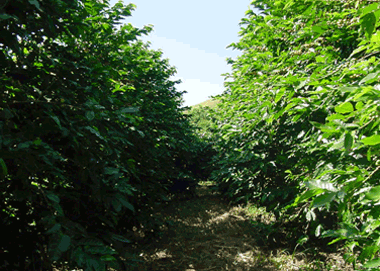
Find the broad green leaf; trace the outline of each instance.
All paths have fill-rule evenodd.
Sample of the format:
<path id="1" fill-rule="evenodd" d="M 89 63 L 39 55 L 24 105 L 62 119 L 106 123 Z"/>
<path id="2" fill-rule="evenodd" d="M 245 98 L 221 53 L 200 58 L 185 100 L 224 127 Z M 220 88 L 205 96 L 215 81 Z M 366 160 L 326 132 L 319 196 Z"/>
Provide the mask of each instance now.
<path id="1" fill-rule="evenodd" d="M 373 187 L 370 191 L 365 194 L 365 198 L 369 200 L 376 201 L 380 200 L 380 186 L 375 186 L 377 187 Z"/>
<path id="2" fill-rule="evenodd" d="M 316 58 L 316 62 L 324 63 L 325 61 L 325 57 L 323 56 L 317 56 Z"/>
<path id="3" fill-rule="evenodd" d="M 353 236 L 358 234 L 358 230 L 352 226 L 347 225 L 343 225 L 344 228 L 336 230 L 330 230 L 323 232 L 322 236 L 325 237 L 340 237 L 345 239 Z"/>
<path id="4" fill-rule="evenodd" d="M 307 182 L 306 185 L 310 189 L 321 189 L 326 190 L 332 192 L 336 192 L 338 191 L 336 187 L 331 183 L 327 181 L 317 180 L 312 180 L 314 181 Z"/>
<path id="5" fill-rule="evenodd" d="M 125 197 L 123 195 L 117 194 L 116 196 L 117 198 L 124 206 L 125 207 L 134 212 L 135 212 L 135 209 L 133 205 L 128 202 L 127 201 Z"/>
<path id="6" fill-rule="evenodd" d="M 352 52 L 351 56 L 352 56 L 358 53 L 366 50 L 368 48 L 365 46 L 361 46 L 357 48 Z"/>
<path id="7" fill-rule="evenodd" d="M 376 22 L 376 16 L 373 14 L 375 13 L 369 13 L 362 17 L 361 22 L 362 27 L 366 34 L 368 38 L 370 38 L 375 28 Z"/>
<path id="8" fill-rule="evenodd" d="M 344 103 L 343 103 L 335 107 L 335 111 L 338 113 L 344 114 L 347 113 L 351 113 L 354 109 L 354 108 L 351 102 L 346 102 Z"/>
<path id="9" fill-rule="evenodd" d="M 60 202 L 60 198 L 52 192 L 50 191 L 46 191 L 46 197 L 50 199 L 52 201 L 58 203 Z"/>
<path id="10" fill-rule="evenodd" d="M 324 206 L 334 200 L 336 196 L 336 193 L 326 193 L 317 197 L 313 200 L 312 207 L 319 207 Z"/>
<path id="11" fill-rule="evenodd" d="M 358 258 L 361 260 L 370 259 L 377 254 L 377 252 L 379 249 L 380 248 L 376 245 L 372 245 L 374 246 L 368 246 L 364 247 L 363 251 L 360 254 Z"/>
<path id="12" fill-rule="evenodd" d="M 42 144 L 42 139 L 39 138 L 35 140 L 34 139 L 33 144 L 38 146 Z"/>
<path id="13" fill-rule="evenodd" d="M 110 175 L 117 174 L 121 171 L 117 168 L 105 167 L 107 168 L 104 169 L 104 173 Z"/>
<path id="14" fill-rule="evenodd" d="M 18 149 L 22 149 L 29 148 L 32 143 L 29 141 L 21 143 L 17 146 Z"/>
<path id="15" fill-rule="evenodd" d="M 365 265 L 364 263 L 364 268 L 375 268 L 380 266 L 380 258 L 378 258 L 376 259 L 368 261 Z"/>
<path id="16" fill-rule="evenodd" d="M 70 236 L 66 235 L 63 235 L 58 246 L 58 250 L 62 252 L 63 252 L 67 251 L 70 246 L 71 242 L 71 240 Z"/>
<path id="17" fill-rule="evenodd" d="M 337 119 L 342 120 L 346 119 L 346 117 L 344 115 L 340 114 L 333 114 L 329 116 L 326 118 L 326 119 L 330 121 L 337 120 Z"/>
<path id="18" fill-rule="evenodd" d="M 88 130 L 92 133 L 94 134 L 101 139 L 105 140 L 104 139 L 97 130 L 96 131 L 93 127 L 87 126 L 85 127 L 84 128 Z"/>
<path id="19" fill-rule="evenodd" d="M 92 121 L 95 117 L 95 113 L 92 111 L 87 111 L 86 114 L 86 118 L 90 121 Z"/>
<path id="20" fill-rule="evenodd" d="M 41 10 L 40 7 L 40 5 L 38 1 L 36 0 L 29 0 L 29 3 L 33 5 L 39 10 Z"/>
<path id="21" fill-rule="evenodd" d="M 55 233 L 59 231 L 60 231 L 61 227 L 61 224 L 60 223 L 56 223 L 52 228 L 46 231 L 46 234 L 50 234 Z"/>
<path id="22" fill-rule="evenodd" d="M 324 33 L 326 30 L 320 26 L 318 25 L 314 26 L 312 28 L 313 33 L 314 32 L 320 34 Z"/>
<path id="23" fill-rule="evenodd" d="M 4 20 L 11 19 L 11 18 L 15 19 L 15 17 L 8 14 L 0 14 L 0 20 Z"/>
<path id="24" fill-rule="evenodd" d="M 372 35 L 371 40 L 371 42 L 375 44 L 374 46 L 376 47 L 380 46 L 380 31 L 377 31 L 376 33 Z"/>
<path id="25" fill-rule="evenodd" d="M 359 102 L 355 104 L 357 105 L 355 106 L 357 110 L 361 110 L 364 106 L 363 102 Z"/>
<path id="26" fill-rule="evenodd" d="M 366 15 L 371 12 L 372 12 L 380 7 L 379 3 L 375 3 L 371 4 L 367 6 L 360 11 L 361 13 L 361 17 L 365 16 Z"/>
<path id="27" fill-rule="evenodd" d="M 363 84 L 365 83 L 369 84 L 377 80 L 379 80 L 379 76 L 377 75 L 380 73 L 371 73 L 369 74 L 359 82 L 359 84 Z"/>
<path id="28" fill-rule="evenodd" d="M 297 203 L 297 204 L 305 201 L 319 194 L 324 193 L 324 190 L 322 189 L 315 189 L 313 190 L 308 190 L 301 195 L 297 198 L 296 197 L 295 203 Z"/>
<path id="29" fill-rule="evenodd" d="M 380 144 L 380 135 L 373 135 L 369 137 L 367 137 L 361 140 L 362 141 L 364 145 L 371 145 L 369 146 Z"/>
<path id="30" fill-rule="evenodd" d="M 46 112 L 56 123 L 61 130 L 62 128 L 59 118 L 53 114 L 49 112 Z"/>

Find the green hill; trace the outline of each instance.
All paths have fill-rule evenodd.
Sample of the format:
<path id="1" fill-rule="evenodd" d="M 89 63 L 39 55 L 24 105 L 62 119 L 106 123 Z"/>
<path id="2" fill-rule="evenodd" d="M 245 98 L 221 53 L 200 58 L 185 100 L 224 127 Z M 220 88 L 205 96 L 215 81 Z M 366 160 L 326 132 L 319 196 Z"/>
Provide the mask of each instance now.
<path id="1" fill-rule="evenodd" d="M 217 103 L 221 102 L 219 101 L 214 99 L 210 99 L 208 100 L 207 100 L 201 103 L 191 106 L 192 108 L 203 107 L 207 106 L 211 108 L 215 107 Z"/>

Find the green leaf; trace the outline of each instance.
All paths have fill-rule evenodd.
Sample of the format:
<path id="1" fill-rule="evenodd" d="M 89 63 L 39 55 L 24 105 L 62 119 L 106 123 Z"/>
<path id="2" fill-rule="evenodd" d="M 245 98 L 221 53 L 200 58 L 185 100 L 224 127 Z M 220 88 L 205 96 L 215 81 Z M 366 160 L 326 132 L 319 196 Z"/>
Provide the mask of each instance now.
<path id="1" fill-rule="evenodd" d="M 11 18 L 16 19 L 15 17 L 8 14 L 0 14 L 0 20 L 4 20 L 11 19 Z"/>
<path id="2" fill-rule="evenodd" d="M 367 152 L 367 161 L 371 162 L 369 161 L 371 161 L 372 151 L 371 153 L 371 148 L 369 148 Z"/>
<path id="3" fill-rule="evenodd" d="M 32 143 L 29 141 L 21 143 L 17 146 L 18 149 L 22 149 L 29 148 Z"/>
<path id="4" fill-rule="evenodd" d="M 308 210 L 307 214 L 306 212 L 306 217 L 307 221 L 315 221 L 316 219 L 316 214 L 312 211 L 314 210 Z"/>
<path id="5" fill-rule="evenodd" d="M 134 206 L 128 202 L 126 201 L 125 197 L 121 196 L 123 195 L 117 194 L 117 198 L 123 205 L 125 207 L 134 212 L 135 212 Z"/>
<path id="6" fill-rule="evenodd" d="M 365 265 L 364 263 L 364 268 L 375 268 L 380 266 L 380 259 L 378 258 L 373 260 L 372 260 L 368 262 Z"/>
<path id="7" fill-rule="evenodd" d="M 2 168 L 3 172 L 3 173 L 5 176 L 8 175 L 7 167 L 4 160 L 1 158 L 0 159 L 0 164 Z"/>
<path id="8" fill-rule="evenodd" d="M 361 142 L 363 142 L 364 145 L 370 145 L 370 146 L 379 144 L 380 142 L 380 135 L 372 135 L 372 136 L 362 139 Z"/>
<path id="9" fill-rule="evenodd" d="M 131 243 L 131 241 L 120 235 L 114 234 L 110 237 L 113 239 L 121 242 L 127 243 Z"/>
<path id="10" fill-rule="evenodd" d="M 353 143 L 354 142 L 353 137 L 351 133 L 346 133 L 345 135 L 344 146 L 347 152 L 351 151 Z"/>
<path id="11" fill-rule="evenodd" d="M 112 201 L 112 205 L 116 212 L 120 212 L 122 207 L 122 206 L 119 200 L 115 198 L 113 198 Z"/>
<path id="12" fill-rule="evenodd" d="M 285 93 L 285 89 L 283 87 L 276 95 L 275 99 L 275 103 L 277 103 L 282 97 Z"/>
<path id="13" fill-rule="evenodd" d="M 118 253 L 103 244 L 102 245 L 96 246 L 86 246 L 85 248 L 85 252 L 93 254 L 107 255 L 111 254 L 115 254 Z"/>
<path id="14" fill-rule="evenodd" d="M 315 231 L 315 236 L 318 237 L 321 235 L 321 230 L 323 229 L 322 225 L 318 225 Z"/>
<path id="15" fill-rule="evenodd" d="M 364 106 L 363 102 L 358 102 L 355 107 L 356 107 L 356 110 L 361 110 Z"/>
<path id="16" fill-rule="evenodd" d="M 311 189 L 322 189 L 326 191 L 335 192 L 337 192 L 338 191 L 333 184 L 327 181 L 317 180 L 312 180 L 314 181 L 306 182 L 306 186 L 310 188 Z"/>
<path id="17" fill-rule="evenodd" d="M 41 10 L 39 2 L 36 0 L 29 0 L 29 3 L 33 5 L 39 10 Z"/>
<path id="18" fill-rule="evenodd" d="M 55 233 L 59 231 L 60 231 L 61 227 L 61 224 L 60 223 L 56 223 L 52 228 L 46 231 L 46 234 L 50 234 Z"/>
<path id="19" fill-rule="evenodd" d="M 324 192 L 324 190 L 322 189 L 314 189 L 312 190 L 308 190 L 302 194 L 298 197 L 296 198 L 295 203 L 301 203 L 315 196 Z"/>
<path id="20" fill-rule="evenodd" d="M 92 133 L 94 134 L 101 139 L 104 140 L 104 139 L 100 134 L 98 131 L 93 128 L 89 126 L 85 126 L 87 127 L 83 127 L 88 130 Z"/>
<path id="21" fill-rule="evenodd" d="M 377 80 L 378 80 L 378 73 L 371 73 L 369 74 L 358 83 L 361 84 L 365 83 L 369 84 Z"/>
<path id="22" fill-rule="evenodd" d="M 92 111 L 87 111 L 86 114 L 86 118 L 90 121 L 92 121 L 95 117 L 95 113 Z"/>
<path id="23" fill-rule="evenodd" d="M 42 144 L 42 139 L 39 138 L 35 140 L 34 139 L 33 144 L 38 146 Z"/>
<path id="24" fill-rule="evenodd" d="M 50 191 L 46 191 L 46 197 L 50 199 L 52 201 L 58 203 L 60 202 L 60 198 L 52 192 Z"/>
<path id="25" fill-rule="evenodd" d="M 70 246 L 71 242 L 71 238 L 67 235 L 63 235 L 58 246 L 58 250 L 62 252 L 63 252 L 67 251 Z"/>
<path id="26" fill-rule="evenodd" d="M 375 10 L 379 8 L 379 3 L 374 3 L 372 4 L 371 4 L 367 6 L 361 10 L 361 17 L 362 17 Z"/>
<path id="27" fill-rule="evenodd" d="M 334 200 L 336 196 L 336 193 L 326 193 L 317 197 L 313 200 L 312 207 L 319 207 L 324 206 Z"/>
<path id="28" fill-rule="evenodd" d="M 370 191 L 365 194 L 365 198 L 369 200 L 376 201 L 380 200 L 380 186 L 375 186 L 377 187 L 373 187 Z"/>
<path id="29" fill-rule="evenodd" d="M 116 261 L 116 258 L 110 255 L 104 255 L 99 258 L 103 261 Z"/>
<path id="30" fill-rule="evenodd" d="M 117 174 L 121 171 L 117 168 L 106 167 L 104 170 L 104 173 L 110 175 L 111 175 Z"/>
<path id="31" fill-rule="evenodd" d="M 375 28 L 376 22 L 376 17 L 374 13 L 369 13 L 362 17 L 361 22 L 362 27 L 366 34 L 369 39 L 371 37 L 373 32 Z"/>
<path id="32" fill-rule="evenodd" d="M 53 114 L 49 112 L 46 112 L 56 123 L 61 130 L 62 128 L 59 118 Z"/>
<path id="33" fill-rule="evenodd" d="M 306 243 L 309 239 L 309 237 L 307 236 L 303 236 L 301 237 L 297 240 L 297 244 L 302 245 Z"/>
<path id="34" fill-rule="evenodd" d="M 338 113 L 344 114 L 347 113 L 351 113 L 354 109 L 354 108 L 351 102 L 346 102 L 344 103 L 343 103 L 335 107 L 335 111 Z"/>
<path id="35" fill-rule="evenodd" d="M 321 34 L 325 32 L 326 31 L 325 28 L 320 27 L 322 26 L 314 25 L 316 26 L 312 26 L 312 31 L 318 34 Z"/>
<path id="36" fill-rule="evenodd" d="M 137 107 L 127 107 L 129 108 L 124 108 L 119 111 L 122 113 L 135 113 L 139 111 L 139 108 Z"/>

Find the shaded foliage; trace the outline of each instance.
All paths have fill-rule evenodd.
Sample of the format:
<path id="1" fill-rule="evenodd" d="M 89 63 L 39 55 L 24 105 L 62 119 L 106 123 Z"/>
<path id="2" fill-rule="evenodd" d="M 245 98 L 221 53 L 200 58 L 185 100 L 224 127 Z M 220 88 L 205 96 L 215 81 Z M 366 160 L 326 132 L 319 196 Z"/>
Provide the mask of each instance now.
<path id="1" fill-rule="evenodd" d="M 13 0 L 0 3 L 0 86 L 3 91 L 0 95 L 0 158 L 1 230 L 9 237 L 0 244 L 1 253 L 0 266 L 9 270 L 49 270 L 54 265 L 66 264 L 69 268 L 82 268 L 86 270 L 105 270 L 107 266 L 120 270 L 125 268 L 123 261 L 129 265 L 135 257 L 118 248 L 128 246 L 128 231 L 150 222 L 150 207 L 166 198 L 173 183 L 184 176 L 197 176 L 197 168 L 194 164 L 198 141 L 192 134 L 192 128 L 183 113 L 181 93 L 176 91 L 174 82 L 168 79 L 176 72 L 160 52 L 151 50 L 138 37 L 151 32 L 151 27 L 135 28 L 131 24 L 121 25 L 121 20 L 130 15 L 135 6 L 118 3 L 111 7 L 108 1 Z"/>

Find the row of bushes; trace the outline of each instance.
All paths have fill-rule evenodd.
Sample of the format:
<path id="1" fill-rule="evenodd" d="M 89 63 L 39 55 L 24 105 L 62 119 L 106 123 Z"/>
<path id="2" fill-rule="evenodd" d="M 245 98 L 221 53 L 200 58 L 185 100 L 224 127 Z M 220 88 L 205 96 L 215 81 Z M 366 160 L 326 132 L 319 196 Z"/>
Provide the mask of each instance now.
<path id="1" fill-rule="evenodd" d="M 0 229 L 5 237 L 0 244 L 0 268 L 7 270 L 51 270 L 53 266 L 91 270 L 104 270 L 108 267 L 123 271 L 124 263 L 131 264 L 136 256 L 127 254 L 133 227 L 155 228 L 159 222 L 151 219 L 152 207 L 166 200 L 176 180 L 201 178 L 203 173 L 196 158 L 206 145 L 196 138 L 182 107 L 182 93 L 175 90 L 176 82 L 169 79 L 175 72 L 160 51 L 152 50 L 138 38 L 151 32 L 150 25 L 139 29 L 129 24 L 122 25 L 120 21 L 131 15 L 134 5 L 124 5 L 120 2 L 111 7 L 108 1 L 87 0 L 59 1 L 11 0 L 0 4 L 0 120 Z"/>
<path id="2" fill-rule="evenodd" d="M 377 1 L 329 0 L 315 1 L 293 0 L 282 1 L 268 0 L 255 0 L 241 22 L 240 41 L 229 45 L 243 53 L 234 60 L 228 60 L 233 70 L 227 77 L 225 93 L 214 98 L 220 101 L 214 108 L 204 111 L 203 129 L 200 134 L 205 135 L 215 148 L 213 180 L 217 182 L 221 192 L 232 200 L 238 202 L 255 201 L 276 213 L 278 221 L 292 223 L 292 230 L 289 239 L 318 241 L 325 236 L 325 243 L 333 244 L 337 242 L 347 247 L 346 260 L 356 265 L 361 264 L 368 268 L 380 266 L 378 240 L 380 234 L 379 227 L 380 173 L 379 169 L 380 139 L 379 129 L 380 65 L 379 61 L 380 51 L 380 5 Z M 260 10 L 258 15 L 253 7 Z"/>

